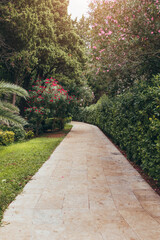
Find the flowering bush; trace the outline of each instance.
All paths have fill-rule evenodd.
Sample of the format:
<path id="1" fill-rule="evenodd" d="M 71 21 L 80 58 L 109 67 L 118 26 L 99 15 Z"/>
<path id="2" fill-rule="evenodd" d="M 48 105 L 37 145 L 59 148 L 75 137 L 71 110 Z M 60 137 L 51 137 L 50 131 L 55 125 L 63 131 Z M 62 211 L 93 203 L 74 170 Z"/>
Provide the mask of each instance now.
<path id="1" fill-rule="evenodd" d="M 35 125 L 35 129 L 36 135 L 38 135 L 39 129 L 43 127 L 42 126 L 47 118 L 58 118 L 63 122 L 64 118 L 69 116 L 71 111 L 71 109 L 74 105 L 76 99 L 75 96 L 69 96 L 68 91 L 64 90 L 62 86 L 55 79 L 51 78 L 50 79 L 46 79 L 45 81 L 40 80 L 36 80 L 32 86 L 32 90 L 29 90 L 30 98 L 28 102 L 28 108 L 25 108 L 26 116 L 27 116 L 27 120 L 34 125 Z"/>
<path id="2" fill-rule="evenodd" d="M 99 84 L 103 86 L 102 94 L 107 91 L 111 92 L 111 90 L 116 93 L 133 85 L 134 80 L 144 75 L 149 79 L 154 74 L 159 73 L 159 56 L 160 40 L 159 42 L 160 34 L 160 23 L 159 19 L 160 13 L 160 7 L 159 0 L 149 1 L 151 0 L 101 0 L 103 1 L 96 0 L 92 0 L 90 4 L 90 21 L 92 25 L 90 32 L 91 41 L 90 50 L 91 59 L 90 68 L 93 72 L 93 78 L 97 80 L 90 83 L 94 86 L 98 82 L 96 87 L 98 92 Z"/>

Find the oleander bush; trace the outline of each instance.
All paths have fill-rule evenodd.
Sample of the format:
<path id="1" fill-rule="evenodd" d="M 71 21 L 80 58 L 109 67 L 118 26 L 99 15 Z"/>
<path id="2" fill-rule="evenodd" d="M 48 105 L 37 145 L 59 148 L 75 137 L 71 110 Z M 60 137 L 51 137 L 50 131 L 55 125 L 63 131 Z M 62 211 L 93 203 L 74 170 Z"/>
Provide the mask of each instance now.
<path id="1" fill-rule="evenodd" d="M 76 99 L 75 95 L 71 96 L 69 95 L 67 90 L 64 90 L 64 89 L 55 79 L 51 78 L 50 79 L 46 79 L 45 81 L 40 80 L 36 80 L 33 85 L 31 90 L 29 90 L 30 94 L 29 100 L 27 101 L 28 107 L 25 107 L 25 114 L 30 126 L 33 130 L 37 136 L 41 133 L 48 129 L 63 129 L 65 124 L 65 119 L 66 117 L 70 117 L 71 115 L 72 110 L 77 103 L 77 99 Z"/>
<path id="2" fill-rule="evenodd" d="M 123 150 L 127 153 L 128 158 L 137 163 L 141 166 L 143 170 L 160 183 L 160 74 L 158 74 L 149 81 L 137 81 L 131 89 L 121 94 L 114 97 L 110 98 L 104 95 L 96 104 L 86 108 L 82 110 L 81 114 L 79 114 L 80 118 L 79 120 L 87 122 L 96 125 L 116 143 Z"/>

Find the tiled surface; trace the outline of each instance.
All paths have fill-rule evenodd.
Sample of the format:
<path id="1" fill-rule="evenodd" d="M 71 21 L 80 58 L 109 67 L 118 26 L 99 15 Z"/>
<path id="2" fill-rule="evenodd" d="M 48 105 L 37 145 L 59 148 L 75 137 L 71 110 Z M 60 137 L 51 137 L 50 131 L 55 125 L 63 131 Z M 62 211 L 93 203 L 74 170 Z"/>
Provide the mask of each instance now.
<path id="1" fill-rule="evenodd" d="M 74 126 L 72 130 L 54 152 L 48 160 L 25 187 L 23 193 L 17 197 L 15 201 L 11 203 L 4 215 L 3 224 L 0 230 L 0 240 L 160 240 L 160 198 L 141 177 L 125 158 L 98 128 L 94 126 L 82 123 L 73 122 Z"/>

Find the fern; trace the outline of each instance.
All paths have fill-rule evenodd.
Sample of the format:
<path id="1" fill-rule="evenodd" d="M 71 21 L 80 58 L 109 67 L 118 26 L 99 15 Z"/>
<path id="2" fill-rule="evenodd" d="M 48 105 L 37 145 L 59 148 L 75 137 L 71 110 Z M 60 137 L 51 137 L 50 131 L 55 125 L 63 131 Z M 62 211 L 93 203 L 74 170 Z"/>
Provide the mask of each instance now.
<path id="1" fill-rule="evenodd" d="M 4 101 L 1 101 L 0 99 L 0 109 L 5 109 L 12 112 L 19 113 L 19 108 L 16 106 L 8 102 Z"/>
<path id="2" fill-rule="evenodd" d="M 22 117 L 18 115 L 19 113 L 19 108 L 10 103 L 9 102 L 0 100 L 0 120 L 2 123 L 16 125 L 21 127 L 27 124 L 26 120 L 22 118 Z M 25 98 L 29 96 L 27 91 L 24 89 L 16 85 L 9 83 L 5 83 L 4 81 L 0 81 L 0 95 L 6 95 L 15 94 L 21 97 L 23 97 Z"/>
<path id="3" fill-rule="evenodd" d="M 0 109 L 0 121 L 3 121 L 3 123 L 16 125 L 18 126 L 22 126 L 23 124 L 23 126 L 27 124 L 26 120 L 22 118 L 22 117 L 11 112 L 5 109 Z"/>
<path id="4" fill-rule="evenodd" d="M 25 98 L 29 96 L 27 91 L 21 87 L 17 85 L 11 83 L 7 83 L 3 81 L 0 81 L 0 94 L 15 94 L 21 97 L 24 97 Z"/>

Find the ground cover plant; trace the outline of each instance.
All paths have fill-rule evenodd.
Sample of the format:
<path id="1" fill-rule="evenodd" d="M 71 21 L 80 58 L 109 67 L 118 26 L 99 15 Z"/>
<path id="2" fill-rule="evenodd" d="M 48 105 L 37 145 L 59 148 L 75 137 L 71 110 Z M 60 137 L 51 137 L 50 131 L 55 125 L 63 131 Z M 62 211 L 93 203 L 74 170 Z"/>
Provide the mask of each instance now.
<path id="1" fill-rule="evenodd" d="M 14 200 L 16 196 L 20 193 L 25 185 L 38 170 L 42 165 L 49 157 L 53 151 L 63 139 L 66 134 L 68 133 L 72 126 L 68 124 L 65 126 L 64 130 L 62 130 L 60 135 L 55 137 L 52 134 L 52 137 L 44 136 L 39 137 L 25 142 L 17 143 L 12 144 L 8 146 L 0 146 L 0 219 L 1 221 L 4 210 L 6 209 L 10 202 Z"/>

